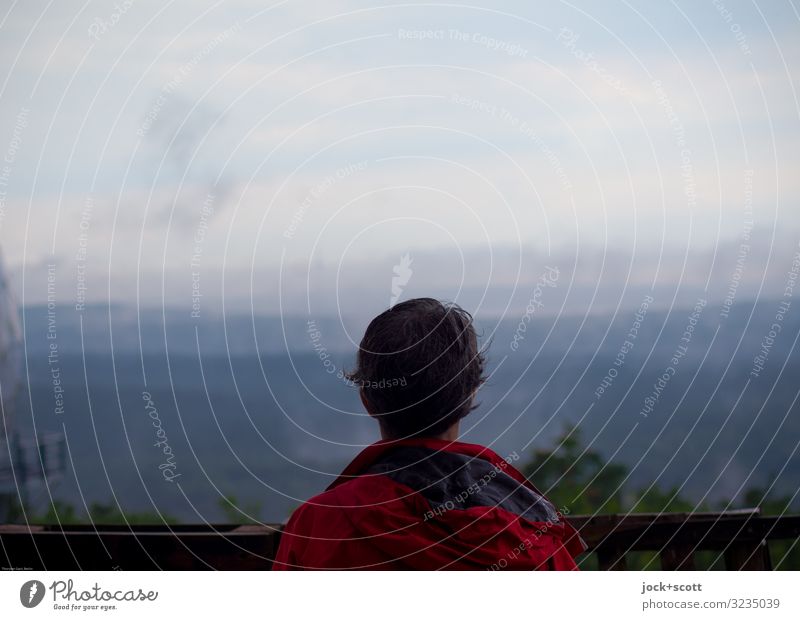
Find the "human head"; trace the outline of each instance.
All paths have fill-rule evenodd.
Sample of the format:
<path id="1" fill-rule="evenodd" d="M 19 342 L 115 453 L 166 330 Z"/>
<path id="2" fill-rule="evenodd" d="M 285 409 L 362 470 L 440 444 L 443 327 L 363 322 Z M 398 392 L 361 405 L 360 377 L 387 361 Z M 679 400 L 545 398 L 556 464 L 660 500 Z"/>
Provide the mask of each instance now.
<path id="1" fill-rule="evenodd" d="M 348 376 L 361 390 L 362 399 L 370 414 L 380 422 L 383 436 L 395 439 L 420 436 L 438 436 L 444 434 L 475 408 L 474 395 L 484 380 L 485 356 L 479 348 L 471 315 L 455 304 L 446 304 L 431 298 L 419 298 L 400 303 L 376 317 L 369 325 L 360 344 L 356 369 Z"/>

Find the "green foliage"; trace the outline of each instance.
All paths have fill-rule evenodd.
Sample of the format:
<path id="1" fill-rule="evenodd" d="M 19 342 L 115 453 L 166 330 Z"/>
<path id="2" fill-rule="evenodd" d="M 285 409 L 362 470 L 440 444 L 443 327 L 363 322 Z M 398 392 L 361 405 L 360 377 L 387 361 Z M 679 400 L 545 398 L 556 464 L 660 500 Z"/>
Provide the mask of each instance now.
<path id="1" fill-rule="evenodd" d="M 629 469 L 624 465 L 608 461 L 599 453 L 584 445 L 577 427 L 567 427 L 551 449 L 534 450 L 532 460 L 521 467 L 522 471 L 563 513 L 588 515 L 607 513 L 700 512 L 713 509 L 705 503 L 697 503 L 681 496 L 677 488 L 662 490 L 656 485 L 643 489 L 631 490 L 624 488 Z M 791 513 L 792 496 L 773 497 L 767 490 L 753 487 L 745 491 L 738 502 L 725 501 L 716 506 L 718 510 L 760 507 L 763 515 L 777 515 Z M 794 570 L 800 569 L 800 546 L 794 541 L 770 541 L 771 557 L 776 568 Z M 629 569 L 660 569 L 656 551 L 630 552 L 626 557 Z M 703 551 L 696 554 L 695 561 L 698 569 L 721 568 L 721 553 Z M 580 566 L 585 569 L 596 568 L 596 560 L 590 556 Z"/>
<path id="2" fill-rule="evenodd" d="M 107 503 L 94 502 L 89 505 L 88 511 L 78 511 L 74 505 L 60 500 L 54 500 L 43 513 L 37 513 L 28 508 L 24 510 L 17 500 L 13 500 L 7 511 L 10 523 L 23 523 L 27 521 L 33 524 L 50 524 L 73 525 L 87 524 L 118 525 L 139 525 L 178 524 L 179 520 L 166 513 L 122 511 L 119 506 L 111 502 Z M 243 505 L 232 494 L 218 500 L 218 506 L 224 515 L 224 522 L 236 524 L 259 524 L 262 507 L 259 502 L 253 502 Z"/>
<path id="3" fill-rule="evenodd" d="M 78 512 L 75 506 L 61 500 L 54 500 L 44 513 L 36 513 L 28 509 L 24 510 L 17 500 L 9 511 L 9 522 L 23 524 L 26 520 L 32 524 L 50 524 L 73 525 L 88 524 L 117 525 L 124 525 L 177 524 L 179 520 L 167 514 L 151 512 L 122 512 L 117 505 L 110 503 L 103 503 L 95 502 L 89 505 L 88 512 Z"/>
<path id="4" fill-rule="evenodd" d="M 776 515 L 791 514 L 793 499 L 790 495 L 780 496 L 774 496 L 765 488 L 750 488 L 744 494 L 744 503 L 753 506 L 759 505 L 764 515 Z M 774 568 L 781 570 L 800 570 L 800 542 L 796 540 L 778 540 L 769 542 L 770 554 Z"/>
<path id="5" fill-rule="evenodd" d="M 678 488 L 674 488 L 664 491 L 655 485 L 645 489 L 641 489 L 633 494 L 634 500 L 630 505 L 626 507 L 626 512 L 694 512 L 706 511 L 709 509 L 705 503 L 696 504 L 680 496 Z"/>
<path id="6" fill-rule="evenodd" d="M 250 502 L 242 507 L 234 495 L 228 495 L 221 498 L 217 504 L 220 509 L 225 515 L 225 522 L 235 524 L 260 524 L 260 515 L 262 508 L 260 502 Z"/>
<path id="7" fill-rule="evenodd" d="M 88 521 L 77 515 L 75 507 L 60 500 L 54 500 L 43 515 L 29 514 L 29 518 L 32 523 L 41 524 L 58 524 L 67 525 L 84 523 Z"/>
<path id="8" fill-rule="evenodd" d="M 578 429 L 573 427 L 567 429 L 557 441 L 556 447 L 552 449 L 534 451 L 533 460 L 522 468 L 522 472 L 559 508 L 566 507 L 572 514 L 592 514 L 596 512 L 614 513 L 623 510 L 622 485 L 627 472 L 625 466 L 607 462 L 599 453 L 583 447 Z"/>
<path id="9" fill-rule="evenodd" d="M 148 525 L 149 524 L 177 524 L 179 520 L 165 513 L 141 512 L 127 512 L 123 513 L 117 505 L 96 503 L 91 503 L 89 509 L 90 517 L 92 522 L 110 525 L 115 524 Z"/>
<path id="10" fill-rule="evenodd" d="M 776 497 L 766 488 L 753 487 L 745 491 L 743 496 L 745 505 L 754 506 L 760 506 L 762 510 L 762 514 L 769 515 L 779 515 L 791 512 L 792 497 L 788 495 Z"/>

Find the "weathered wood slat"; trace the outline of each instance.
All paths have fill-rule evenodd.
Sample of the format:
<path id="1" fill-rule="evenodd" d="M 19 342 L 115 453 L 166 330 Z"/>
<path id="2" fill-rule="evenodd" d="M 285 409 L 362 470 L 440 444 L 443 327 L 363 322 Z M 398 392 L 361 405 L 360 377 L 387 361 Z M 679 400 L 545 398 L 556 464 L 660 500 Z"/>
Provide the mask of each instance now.
<path id="1" fill-rule="evenodd" d="M 137 570 L 152 569 L 185 570 L 217 569 L 224 570 L 265 570 L 270 568 L 278 546 L 281 526 L 193 525 L 105 526 L 97 524 L 65 527 L 51 526 L 0 525 L 0 569 L 99 570 Z M 657 551 L 664 570 L 690 570 L 694 568 L 694 553 L 703 550 L 723 551 L 727 570 L 762 570 L 771 568 L 767 540 L 800 539 L 800 515 L 760 517 L 757 509 L 719 513 L 679 513 L 579 516 L 569 518 L 591 550 L 597 553 L 600 568 L 606 570 L 626 570 L 626 553 L 633 551 Z"/>
<path id="2" fill-rule="evenodd" d="M 0 526 L 0 563 L 4 569 L 61 570 L 209 570 L 269 570 L 276 552 L 279 536 L 278 528 L 238 529 L 233 526 L 226 526 L 215 531 L 209 528 L 180 529 L 152 526 L 142 529 L 137 526 L 132 530 L 108 529 L 96 525 L 98 531 L 84 529 L 57 529 L 31 532 Z"/>
<path id="3" fill-rule="evenodd" d="M 667 570 L 671 571 L 678 570 L 695 570 L 694 551 L 694 547 L 681 544 L 676 544 L 660 550 L 659 556 L 662 570 Z"/>
<path id="4" fill-rule="evenodd" d="M 737 542 L 730 545 L 724 552 L 725 564 L 727 570 L 771 570 L 771 561 L 768 548 L 765 541 L 756 542 L 754 541 Z"/>
<path id="5" fill-rule="evenodd" d="M 600 570 L 622 571 L 627 570 L 626 553 L 626 549 L 618 546 L 606 545 L 597 551 L 598 559 L 598 563 Z"/>

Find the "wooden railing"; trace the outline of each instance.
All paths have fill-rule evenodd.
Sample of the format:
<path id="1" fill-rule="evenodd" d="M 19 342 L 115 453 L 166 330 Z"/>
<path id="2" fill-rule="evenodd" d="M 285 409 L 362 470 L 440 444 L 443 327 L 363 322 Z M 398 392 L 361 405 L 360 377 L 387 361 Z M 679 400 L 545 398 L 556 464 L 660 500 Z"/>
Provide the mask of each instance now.
<path id="1" fill-rule="evenodd" d="M 570 519 L 592 551 L 596 553 L 600 570 L 627 570 L 626 554 L 638 551 L 657 552 L 662 570 L 695 570 L 695 555 L 701 551 L 712 551 L 723 556 L 725 570 L 769 570 L 773 568 L 768 545 L 769 541 L 800 539 L 800 515 L 761 516 L 758 508 L 715 513 L 673 513 L 583 516 L 577 516 Z"/>
<path id="2" fill-rule="evenodd" d="M 105 526 L 94 525 L 56 527 L 52 525 L 37 526 L 0 525 L 0 568 L 7 570 L 145 570 L 150 569 L 183 570 L 215 569 L 226 570 L 262 570 L 270 568 L 280 538 L 280 526 L 192 525 L 160 526 Z M 772 568 L 767 542 L 774 540 L 797 540 L 800 536 L 800 515 L 761 517 L 757 509 L 719 513 L 676 513 L 582 516 L 569 518 L 589 546 L 589 551 L 597 553 L 600 568 L 606 570 L 623 570 L 627 569 L 626 554 L 635 551 L 658 552 L 661 568 L 667 570 L 689 570 L 695 568 L 695 554 L 700 551 L 715 551 L 724 557 L 725 568 L 729 570 L 764 570 Z"/>
<path id="3" fill-rule="evenodd" d="M 200 570 L 207 569 L 230 570 L 269 570 L 276 552 L 280 534 L 280 526 L 197 525 L 108 526 L 88 525 L 59 527 L 54 525 L 38 526 L 2 525 L 0 529 L 0 562 L 5 569 L 96 570 Z"/>

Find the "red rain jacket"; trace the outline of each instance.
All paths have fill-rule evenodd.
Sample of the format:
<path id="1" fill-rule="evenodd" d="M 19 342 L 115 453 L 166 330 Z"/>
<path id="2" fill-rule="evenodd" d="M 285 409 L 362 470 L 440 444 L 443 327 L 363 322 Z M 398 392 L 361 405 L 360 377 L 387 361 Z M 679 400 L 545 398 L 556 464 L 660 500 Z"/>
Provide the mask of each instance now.
<path id="1" fill-rule="evenodd" d="M 301 569 L 428 570 L 444 569 L 545 570 L 577 570 L 574 558 L 586 548 L 583 542 L 561 513 L 516 469 L 485 446 L 429 439 L 415 439 L 399 441 L 381 441 L 364 449 L 329 488 L 297 509 L 284 529 L 273 570 Z"/>

